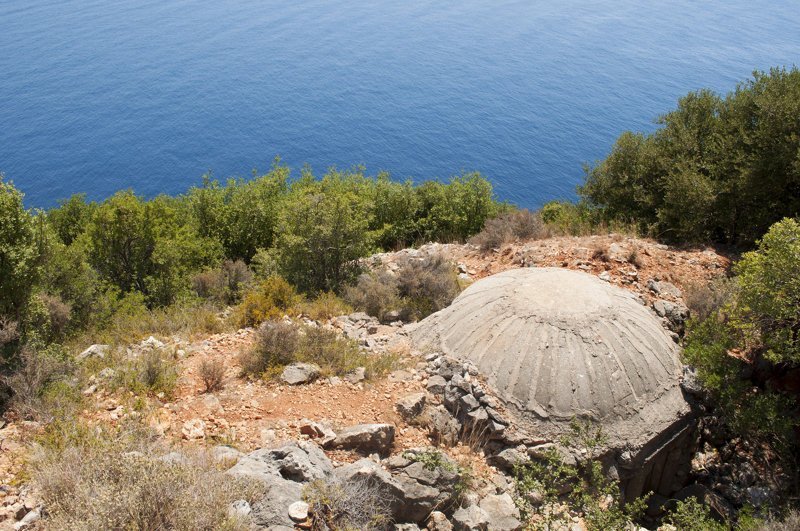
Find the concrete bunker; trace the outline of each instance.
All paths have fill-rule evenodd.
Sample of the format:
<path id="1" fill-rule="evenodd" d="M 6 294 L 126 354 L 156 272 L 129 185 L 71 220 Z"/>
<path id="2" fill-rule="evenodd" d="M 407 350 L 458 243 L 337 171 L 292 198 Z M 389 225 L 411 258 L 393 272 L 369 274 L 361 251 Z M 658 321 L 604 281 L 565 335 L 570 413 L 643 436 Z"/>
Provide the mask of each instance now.
<path id="1" fill-rule="evenodd" d="M 538 440 L 555 440 L 571 431 L 572 419 L 588 419 L 602 426 L 609 440 L 603 460 L 618 473 L 625 498 L 629 500 L 650 491 L 669 496 L 683 486 L 689 467 L 694 438 L 693 412 L 679 384 L 682 371 L 678 347 L 659 321 L 634 293 L 611 285 L 591 275 L 558 268 L 525 268 L 511 270 L 477 281 L 456 298 L 452 305 L 420 322 L 410 335 L 416 345 L 474 365 L 492 392 L 511 414 L 513 427 Z"/>

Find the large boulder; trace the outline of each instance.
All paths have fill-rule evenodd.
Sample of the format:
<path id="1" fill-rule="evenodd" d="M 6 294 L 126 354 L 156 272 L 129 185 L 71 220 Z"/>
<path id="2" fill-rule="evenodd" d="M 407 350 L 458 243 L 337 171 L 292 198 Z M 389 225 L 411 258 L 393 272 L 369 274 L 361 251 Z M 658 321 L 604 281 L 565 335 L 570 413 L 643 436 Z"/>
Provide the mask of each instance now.
<path id="1" fill-rule="evenodd" d="M 298 385 L 312 382 L 318 378 L 321 372 L 320 367 L 315 364 L 307 363 L 294 363 L 285 367 L 280 377 L 283 382 L 292 385 Z"/>
<path id="2" fill-rule="evenodd" d="M 337 433 L 335 438 L 326 443 L 326 448 L 335 448 L 351 450 L 355 450 L 364 453 L 373 453 L 386 454 L 391 448 L 394 440 L 395 432 L 395 427 L 390 424 L 362 424 L 349 427 Z"/>

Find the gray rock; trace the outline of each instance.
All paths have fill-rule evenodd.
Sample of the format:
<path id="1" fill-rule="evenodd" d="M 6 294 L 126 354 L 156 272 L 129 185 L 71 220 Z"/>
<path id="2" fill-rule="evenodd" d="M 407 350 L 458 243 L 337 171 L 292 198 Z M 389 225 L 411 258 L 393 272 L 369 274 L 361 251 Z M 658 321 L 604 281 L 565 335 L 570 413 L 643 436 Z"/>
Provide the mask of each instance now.
<path id="1" fill-rule="evenodd" d="M 514 448 L 508 448 L 489 458 L 490 462 L 499 468 L 511 471 L 516 466 L 524 463 L 529 460 L 525 454 Z"/>
<path id="2" fill-rule="evenodd" d="M 355 450 L 366 453 L 376 452 L 381 454 L 388 453 L 393 443 L 395 434 L 395 427 L 390 424 L 361 424 L 346 428 L 338 433 L 335 438 L 326 445 L 326 448 L 337 448 Z"/>
<path id="3" fill-rule="evenodd" d="M 37 507 L 27 513 L 21 520 L 13 525 L 13 528 L 15 531 L 25 529 L 33 525 L 41 519 L 41 507 Z"/>
<path id="4" fill-rule="evenodd" d="M 281 376 L 281 380 L 291 385 L 296 385 L 310 383 L 320 376 L 320 367 L 315 364 L 305 363 L 294 363 L 285 367 L 285 368 Z"/>
<path id="5" fill-rule="evenodd" d="M 381 493 L 381 498 L 386 501 L 396 520 L 410 520 L 403 517 L 405 504 L 404 502 L 405 494 L 403 489 L 393 476 L 372 460 L 365 458 L 355 462 L 336 469 L 334 475 L 343 482 L 351 482 L 362 481 L 371 485 Z"/>
<path id="6" fill-rule="evenodd" d="M 490 517 L 486 512 L 478 506 L 472 505 L 473 506 L 459 508 L 452 517 L 453 526 L 456 531 L 484 531 L 489 529 Z"/>
<path id="7" fill-rule="evenodd" d="M 482 509 L 489 515 L 489 529 L 500 531 L 516 531 L 522 529 L 522 524 L 519 519 L 520 516 L 519 511 L 510 495 L 507 492 L 502 494 L 492 494 L 487 496 L 480 501 L 479 506 Z"/>
<path id="8" fill-rule="evenodd" d="M 355 384 L 365 380 L 366 376 L 366 369 L 363 367 L 358 367 L 351 372 L 347 374 L 343 377 L 346 382 L 353 384 Z"/>
<path id="9" fill-rule="evenodd" d="M 165 344 L 153 336 L 149 336 L 149 337 L 141 342 L 138 346 L 143 350 L 153 350 L 160 349 L 164 348 Z"/>
<path id="10" fill-rule="evenodd" d="M 429 378 L 426 387 L 428 391 L 435 395 L 440 395 L 444 393 L 445 388 L 447 381 L 442 376 L 438 375 L 434 375 Z"/>
<path id="11" fill-rule="evenodd" d="M 252 507 L 247 501 L 242 499 L 232 502 L 228 509 L 228 514 L 231 516 L 241 518 L 249 516 L 252 512 Z"/>
<path id="12" fill-rule="evenodd" d="M 276 463 L 280 474 L 284 478 L 299 482 L 306 482 L 324 478 L 333 472 L 333 467 L 324 452 L 314 444 L 302 441 L 297 443 L 287 445 L 280 448 L 267 451 L 270 459 Z"/>
<path id="13" fill-rule="evenodd" d="M 439 511 L 432 511 L 428 519 L 427 525 L 428 531 L 453 531 L 453 526 L 447 518 L 445 514 Z"/>
<path id="14" fill-rule="evenodd" d="M 462 396 L 460 400 L 460 405 L 463 410 L 468 412 L 476 409 L 480 405 L 475 397 L 470 394 Z"/>
<path id="15" fill-rule="evenodd" d="M 420 531 L 420 527 L 416 524 L 406 523 L 402 523 L 404 524 L 395 524 L 394 527 L 395 531 Z"/>
<path id="16" fill-rule="evenodd" d="M 461 429 L 461 425 L 445 407 L 440 405 L 436 407 L 428 409 L 431 421 L 431 427 L 433 436 L 441 442 L 451 444 L 458 440 Z"/>
<path id="17" fill-rule="evenodd" d="M 664 281 L 657 281 L 652 279 L 648 281 L 647 286 L 652 292 L 660 295 L 677 298 L 681 298 L 682 294 L 679 288 L 677 288 L 674 284 Z"/>
<path id="18" fill-rule="evenodd" d="M 401 398 L 396 405 L 397 410 L 404 419 L 411 419 L 418 416 L 423 411 L 426 400 L 426 395 L 423 393 L 414 393 Z"/>
<path id="19" fill-rule="evenodd" d="M 158 460 L 169 464 L 178 465 L 185 465 L 189 464 L 189 459 L 182 452 L 174 451 L 169 453 L 159 457 L 158 456 Z"/>
<path id="20" fill-rule="evenodd" d="M 93 344 L 75 357 L 79 361 L 83 361 L 90 358 L 104 358 L 109 351 L 111 346 L 104 344 Z"/>
<path id="21" fill-rule="evenodd" d="M 241 452 L 230 446 L 224 445 L 217 445 L 211 449 L 211 455 L 214 461 L 218 463 L 227 463 L 234 464 L 245 455 Z"/>

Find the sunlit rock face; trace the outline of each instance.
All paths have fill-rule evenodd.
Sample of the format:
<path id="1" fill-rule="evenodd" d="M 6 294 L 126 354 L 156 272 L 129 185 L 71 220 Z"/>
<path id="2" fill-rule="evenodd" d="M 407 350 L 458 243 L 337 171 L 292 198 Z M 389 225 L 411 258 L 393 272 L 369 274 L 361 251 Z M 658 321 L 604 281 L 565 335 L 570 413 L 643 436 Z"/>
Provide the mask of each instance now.
<path id="1" fill-rule="evenodd" d="M 414 343 L 422 349 L 439 351 L 449 356 L 474 364 L 493 392 L 515 415 L 517 425 L 536 436 L 555 437 L 569 433 L 572 418 L 583 418 L 599 423 L 609 437 L 609 450 L 624 456 L 624 465 L 640 471 L 649 467 L 655 456 L 674 446 L 676 437 L 686 431 L 691 410 L 680 387 L 681 366 L 678 347 L 657 318 L 633 293 L 611 285 L 591 275 L 559 268 L 522 268 L 508 271 L 480 280 L 469 287 L 447 308 L 425 319 L 411 333 Z"/>

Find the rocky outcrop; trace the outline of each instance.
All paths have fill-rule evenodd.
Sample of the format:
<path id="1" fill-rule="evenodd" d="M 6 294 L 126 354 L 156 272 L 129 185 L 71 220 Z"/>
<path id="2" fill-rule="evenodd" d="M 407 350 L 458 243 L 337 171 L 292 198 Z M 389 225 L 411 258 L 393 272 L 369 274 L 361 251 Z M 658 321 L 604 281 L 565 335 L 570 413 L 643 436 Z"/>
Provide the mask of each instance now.
<path id="1" fill-rule="evenodd" d="M 313 382 L 319 377 L 321 370 L 318 365 L 309 363 L 293 363 L 286 366 L 281 375 L 281 381 L 290 385 L 299 385 Z"/>

